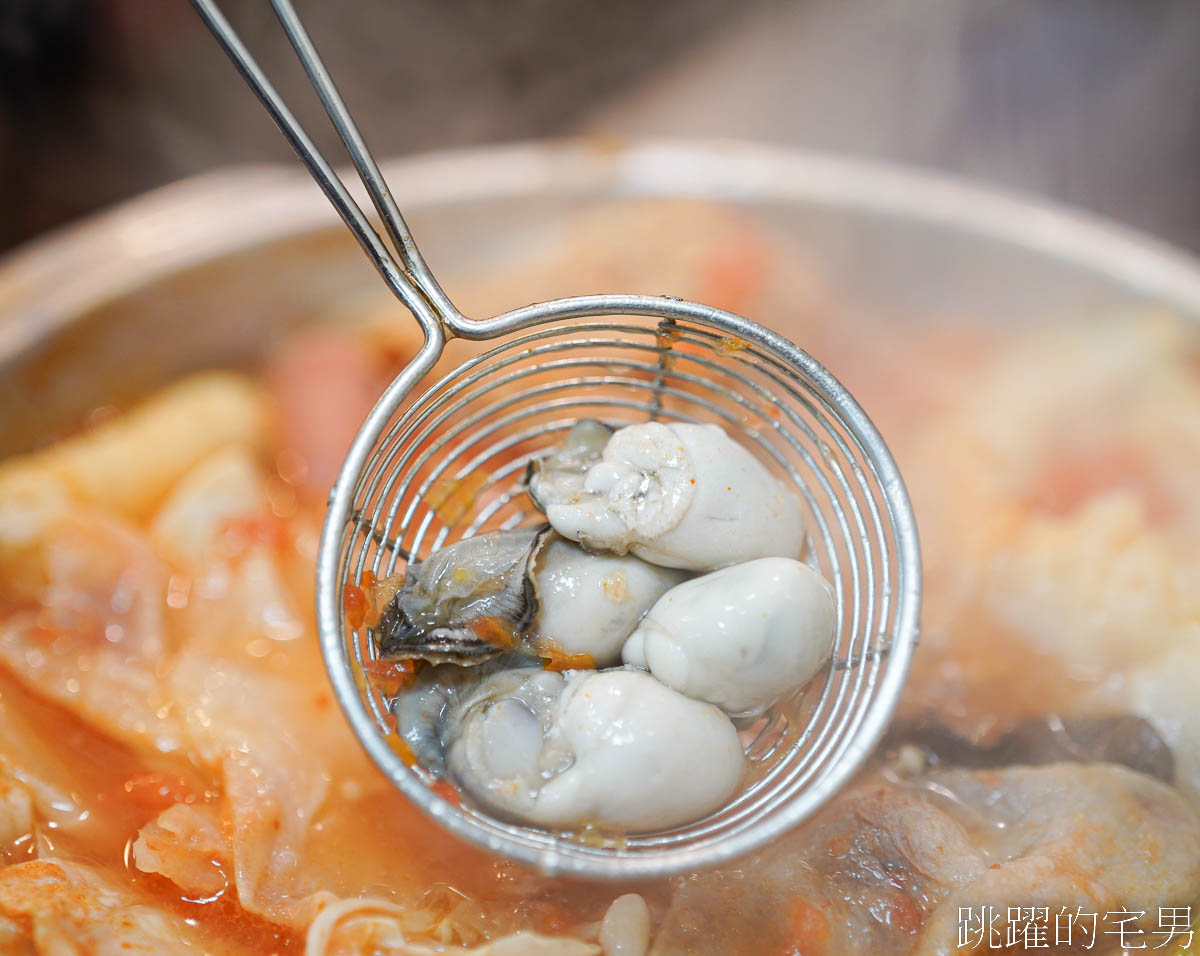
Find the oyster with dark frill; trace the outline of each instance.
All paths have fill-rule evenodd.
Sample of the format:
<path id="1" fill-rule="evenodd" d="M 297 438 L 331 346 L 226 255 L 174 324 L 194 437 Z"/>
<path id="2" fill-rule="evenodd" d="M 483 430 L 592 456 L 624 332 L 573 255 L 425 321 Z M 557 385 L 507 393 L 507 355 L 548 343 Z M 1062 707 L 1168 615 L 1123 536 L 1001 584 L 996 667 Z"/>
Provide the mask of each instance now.
<path id="1" fill-rule="evenodd" d="M 382 658 L 419 658 L 435 663 L 475 664 L 516 649 L 537 608 L 530 565 L 549 531 L 545 528 L 490 533 L 461 540 L 437 551 L 424 561 L 409 563 L 403 584 L 382 611 L 377 629 L 377 641 Z"/>
<path id="2" fill-rule="evenodd" d="M 607 666 L 619 662 L 622 645 L 652 604 L 686 576 L 681 572 L 648 564 L 631 555 L 591 555 L 546 527 L 488 533 L 456 542 L 409 566 L 398 589 L 394 579 L 380 582 L 378 593 L 387 599 L 375 631 L 381 658 L 390 659 L 418 658 L 435 663 L 474 665 L 510 652 L 549 660 L 553 668 Z"/>

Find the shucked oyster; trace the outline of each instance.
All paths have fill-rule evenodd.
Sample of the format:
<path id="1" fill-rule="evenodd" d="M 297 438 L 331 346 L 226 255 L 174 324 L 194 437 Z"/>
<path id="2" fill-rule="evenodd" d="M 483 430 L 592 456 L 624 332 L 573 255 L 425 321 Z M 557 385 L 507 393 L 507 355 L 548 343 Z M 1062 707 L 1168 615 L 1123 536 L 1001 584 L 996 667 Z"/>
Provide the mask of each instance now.
<path id="1" fill-rule="evenodd" d="M 689 697 L 714 703 L 732 717 L 754 717 L 810 680 L 830 657 L 836 629 L 836 605 L 830 585 L 815 571 L 801 562 L 783 558 L 763 558 L 712 572 L 675 587 L 656 602 L 628 640 L 622 655 L 626 663 L 648 669 L 660 681 Z"/>
<path id="2" fill-rule="evenodd" d="M 569 661 L 586 655 L 597 668 L 619 663 L 622 647 L 632 631 L 657 599 L 687 578 L 686 572 L 654 565 L 631 555 L 591 554 L 556 533 L 550 531 L 535 559 L 533 580 L 538 609 L 530 629 L 541 654 L 552 658 L 559 654 Z"/>
<path id="3" fill-rule="evenodd" d="M 762 557 L 797 558 L 803 548 L 804 530 L 800 503 L 750 452 L 715 425 L 651 422 L 622 428 L 611 434 L 598 458 L 594 452 L 601 434 L 594 428 L 578 435 L 574 428 L 562 450 L 528 475 L 529 492 L 557 532 L 593 551 L 630 552 L 657 565 L 694 570 L 710 570 Z"/>
<path id="4" fill-rule="evenodd" d="M 514 649 L 537 609 L 529 566 L 544 536 L 541 529 L 523 529 L 509 532 L 495 532 L 461 540 L 432 554 L 426 561 L 409 563 L 402 585 L 381 613 L 377 630 L 380 655 L 384 658 L 419 658 L 434 662 L 476 663 Z"/>
<path id="5" fill-rule="evenodd" d="M 650 565 L 632 556 L 591 555 L 547 528 L 488 533 L 457 542 L 408 567 L 403 583 L 384 608 L 377 628 L 381 657 L 474 664 L 514 650 L 580 665 L 606 666 L 619 660 L 622 645 L 646 611 L 664 593 L 684 578 L 680 572 Z"/>
<path id="6" fill-rule="evenodd" d="M 526 474 L 526 485 L 537 507 L 545 512 L 546 504 L 540 496 L 543 489 L 552 494 L 555 501 L 571 495 L 583 493 L 585 476 L 589 468 L 601 460 L 604 449 L 615 431 L 612 427 L 592 419 L 580 419 L 568 432 L 561 443 L 548 456 L 530 461 Z"/>
<path id="7" fill-rule="evenodd" d="M 441 708 L 434 726 L 442 752 L 431 757 L 436 762 L 443 758 L 452 778 L 471 795 L 497 813 L 536 824 L 555 827 L 601 826 L 629 832 L 675 826 L 701 817 L 723 805 L 740 782 L 745 758 L 734 726 L 717 707 L 684 697 L 643 672 L 632 670 L 551 672 L 536 668 L 501 671 L 441 687 Z M 423 735 L 408 735 L 420 760 L 429 761 L 434 739 L 426 729 Z M 423 711 L 398 701 L 397 716 L 403 734 L 406 719 Z"/>
<path id="8" fill-rule="evenodd" d="M 534 675 L 546 673 L 531 660 L 514 655 L 502 655 L 472 667 L 441 664 L 421 670 L 415 681 L 403 688 L 393 700 L 391 705 L 400 737 L 406 742 L 421 765 L 438 774 L 446 773 L 446 749 L 457 731 L 451 722 L 456 714 L 461 712 L 460 701 L 501 672 L 510 676 L 490 682 L 499 690 L 506 686 L 514 687 Z"/>

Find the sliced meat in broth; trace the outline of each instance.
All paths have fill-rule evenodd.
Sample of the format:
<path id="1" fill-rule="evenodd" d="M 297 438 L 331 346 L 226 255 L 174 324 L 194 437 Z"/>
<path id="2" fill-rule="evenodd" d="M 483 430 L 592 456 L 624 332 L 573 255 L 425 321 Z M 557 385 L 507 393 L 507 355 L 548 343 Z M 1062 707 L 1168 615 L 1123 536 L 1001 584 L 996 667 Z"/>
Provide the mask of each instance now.
<path id="1" fill-rule="evenodd" d="M 959 908 L 989 906 L 1004 914 L 1007 906 L 1081 907 L 1102 913 L 1132 905 L 1151 913 L 1159 906 L 1187 905 L 1200 891 L 1200 818 L 1176 791 L 1157 780 L 1119 766 L 1060 763 L 1038 767 L 937 771 L 906 781 L 882 781 L 856 788 L 778 845 L 743 864 L 685 879 L 651 951 L 658 956 L 692 952 L 740 952 L 750 937 L 765 951 L 793 944 L 802 952 L 949 953 L 956 949 Z"/>

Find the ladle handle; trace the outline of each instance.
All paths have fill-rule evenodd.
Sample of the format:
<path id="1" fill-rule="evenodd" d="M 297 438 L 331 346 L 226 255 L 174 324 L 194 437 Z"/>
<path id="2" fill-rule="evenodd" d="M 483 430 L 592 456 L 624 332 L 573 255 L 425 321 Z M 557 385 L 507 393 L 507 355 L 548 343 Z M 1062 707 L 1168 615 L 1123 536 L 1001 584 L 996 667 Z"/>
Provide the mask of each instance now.
<path id="1" fill-rule="evenodd" d="M 290 0 L 269 0 L 326 112 L 337 131 L 394 244 L 400 262 L 372 226 L 366 216 L 219 9 L 215 0 L 190 1 L 353 234 L 394 295 L 412 312 L 429 340 L 435 340 L 439 349 L 447 334 L 472 325 L 452 304 L 428 268 L 379 169 Z"/>

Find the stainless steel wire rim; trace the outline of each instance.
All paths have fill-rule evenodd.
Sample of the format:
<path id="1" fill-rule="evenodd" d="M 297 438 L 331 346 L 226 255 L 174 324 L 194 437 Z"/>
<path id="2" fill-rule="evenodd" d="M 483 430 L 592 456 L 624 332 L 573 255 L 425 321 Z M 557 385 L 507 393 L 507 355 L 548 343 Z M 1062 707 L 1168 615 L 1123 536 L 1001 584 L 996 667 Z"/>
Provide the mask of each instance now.
<path id="1" fill-rule="evenodd" d="M 336 696 L 360 741 L 386 776 L 432 818 L 460 837 L 548 872 L 623 880 L 687 872 L 745 854 L 768 843 L 810 816 L 858 771 L 881 737 L 902 689 L 919 631 L 920 550 L 907 491 L 883 440 L 856 402 L 818 362 L 777 334 L 728 312 L 680 300 L 641 296 L 592 296 L 521 309 L 502 344 L 464 363 L 414 398 L 413 389 L 437 356 L 419 357 L 382 399 L 356 439 L 333 491 L 318 554 L 318 623 L 321 645 Z M 553 444 L 555 436 L 584 414 L 620 423 L 649 419 L 714 421 L 753 440 L 746 444 L 805 499 L 813 519 L 811 559 L 832 580 L 838 595 L 839 633 L 832 667 L 761 729 L 746 750 L 756 759 L 750 785 L 717 814 L 689 826 L 616 840 L 558 833 L 506 822 L 467 802 L 458 807 L 430 788 L 430 775 L 408 765 L 389 742 L 386 703 L 374 696 L 362 663 L 374 652 L 369 633 L 348 628 L 339 595 L 367 569 L 381 575 L 456 538 L 532 520 L 517 484 L 529 457 Z M 440 482 L 460 480 L 483 469 L 489 476 L 472 511 L 451 527 L 423 497 Z M 610 321 L 563 324 L 590 315 Z"/>

